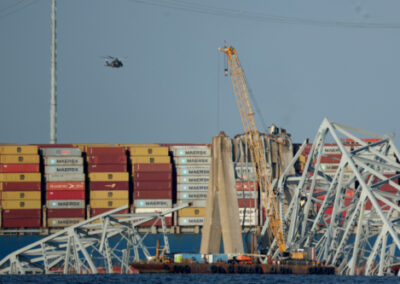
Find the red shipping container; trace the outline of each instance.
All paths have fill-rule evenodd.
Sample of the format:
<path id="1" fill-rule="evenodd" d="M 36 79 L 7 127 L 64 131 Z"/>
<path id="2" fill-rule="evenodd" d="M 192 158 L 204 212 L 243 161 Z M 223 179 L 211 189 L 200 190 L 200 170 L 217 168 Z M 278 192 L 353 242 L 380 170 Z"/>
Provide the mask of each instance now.
<path id="1" fill-rule="evenodd" d="M 39 172 L 39 164 L 1 164 L 0 167 L 0 172 L 3 173 L 34 173 Z"/>
<path id="2" fill-rule="evenodd" d="M 100 181 L 102 182 L 90 182 L 89 188 L 91 189 L 89 190 L 129 190 L 129 182 L 127 181 L 104 181 L 106 182 Z"/>
<path id="3" fill-rule="evenodd" d="M 133 172 L 172 172 L 172 165 L 170 164 L 134 164 L 133 167 Z"/>
<path id="4" fill-rule="evenodd" d="M 161 220 L 159 220 L 155 223 L 156 222 L 155 221 L 155 219 L 144 223 L 138 226 L 143 227 L 148 227 L 154 225 L 152 224 L 156 223 L 155 224 L 155 226 L 162 226 Z M 165 217 L 165 222 L 166 226 L 171 226 L 173 225 L 173 221 L 172 217 Z"/>
<path id="5" fill-rule="evenodd" d="M 125 164 L 91 164 L 89 165 L 88 166 L 88 171 L 89 173 L 94 172 L 126 172 L 127 170 L 127 165 Z"/>
<path id="6" fill-rule="evenodd" d="M 124 155 L 101 155 L 97 156 L 87 156 L 87 160 L 89 164 L 126 164 L 127 162 L 127 157 Z"/>
<path id="7" fill-rule="evenodd" d="M 91 209 L 91 217 L 92 217 L 102 214 L 111 210 L 113 210 L 114 209 L 106 208 L 98 208 L 96 209 Z M 125 209 L 120 211 L 114 214 L 127 214 L 129 213 L 129 209 Z"/>
<path id="8" fill-rule="evenodd" d="M 28 218 L 25 217 L 21 218 L 3 218 L 2 222 L 3 228 L 37 228 L 41 227 L 41 218 Z"/>
<path id="9" fill-rule="evenodd" d="M 49 200 L 84 200 L 85 198 L 85 190 L 79 190 L 81 191 L 75 190 L 66 190 L 64 191 L 58 190 L 54 191 L 47 191 L 46 194 L 46 199 Z"/>
<path id="10" fill-rule="evenodd" d="M 258 184 L 255 182 L 243 181 L 245 182 L 236 182 L 236 190 L 239 191 L 257 191 L 258 189 Z"/>
<path id="11" fill-rule="evenodd" d="M 5 209 L 7 210 L 3 210 L 3 218 L 8 218 L 6 219 L 15 218 L 25 218 L 23 217 L 30 218 L 40 218 L 41 216 L 41 209 Z"/>
<path id="12" fill-rule="evenodd" d="M 134 172 L 133 177 L 135 181 L 171 181 L 172 179 L 172 172 Z"/>
<path id="13" fill-rule="evenodd" d="M 85 218 L 85 216 L 86 210 L 83 208 L 79 209 L 48 209 L 47 212 L 47 217 L 50 218 Z"/>
<path id="14" fill-rule="evenodd" d="M 86 151 L 87 155 L 93 156 L 102 155 L 117 155 L 121 156 L 122 155 L 126 155 L 126 151 L 124 147 L 88 147 Z"/>
<path id="15" fill-rule="evenodd" d="M 330 155 L 325 155 L 321 157 L 320 163 L 340 163 L 341 157 L 341 155 L 339 154 L 328 154 Z M 316 163 L 316 159 L 314 159 L 314 163 Z"/>
<path id="16" fill-rule="evenodd" d="M 158 181 L 154 182 L 150 181 L 139 181 L 135 180 L 134 183 L 134 191 L 141 190 L 149 190 L 158 191 L 163 190 L 161 191 L 167 190 L 165 191 L 172 190 L 172 181 Z"/>
<path id="17" fill-rule="evenodd" d="M 163 190 L 159 190 L 155 191 L 147 190 L 142 191 L 138 190 L 135 190 L 134 193 L 134 199 L 171 199 L 172 197 L 172 190 L 167 190 L 169 191 Z"/>
<path id="18" fill-rule="evenodd" d="M 239 208 L 258 208 L 258 199 L 254 200 L 255 199 L 238 199 L 238 204 Z"/>
<path id="19" fill-rule="evenodd" d="M 85 190 L 85 183 L 83 182 L 50 182 L 46 183 L 46 189 L 47 191 L 54 190 Z"/>
<path id="20" fill-rule="evenodd" d="M 7 191 L 40 191 L 41 189 L 41 182 L 3 182 L 1 183 L 0 184 L 0 190 Z"/>

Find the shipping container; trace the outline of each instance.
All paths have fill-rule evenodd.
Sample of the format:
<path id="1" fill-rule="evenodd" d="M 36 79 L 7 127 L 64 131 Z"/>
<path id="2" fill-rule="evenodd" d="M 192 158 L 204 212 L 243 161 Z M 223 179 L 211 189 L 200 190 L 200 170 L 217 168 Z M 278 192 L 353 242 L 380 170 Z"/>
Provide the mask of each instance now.
<path id="1" fill-rule="evenodd" d="M 134 164 L 161 164 L 170 163 L 170 157 L 168 156 L 131 156 L 131 163 Z"/>
<path id="2" fill-rule="evenodd" d="M 18 182 L 22 181 L 29 182 L 40 182 L 41 180 L 41 174 L 39 173 L 0 173 L 0 181 L 3 182 Z"/>
<path id="3" fill-rule="evenodd" d="M 77 182 L 81 181 L 85 181 L 85 175 L 82 173 L 53 173 L 51 174 L 46 174 L 45 176 L 46 182 L 73 182 L 77 181 Z"/>
<path id="4" fill-rule="evenodd" d="M 0 172 L 3 173 L 35 173 L 39 172 L 39 164 L 1 164 L 0 167 Z"/>
<path id="5" fill-rule="evenodd" d="M 106 191 L 96 190 L 98 191 L 94 191 L 90 192 L 90 199 L 93 200 L 128 200 L 129 196 L 129 192 L 125 190 L 120 190 Z"/>
<path id="6" fill-rule="evenodd" d="M 79 191 L 81 190 L 85 190 L 85 183 L 83 182 L 49 182 L 47 183 L 46 184 L 46 189 L 47 191 L 56 190 L 75 190 Z"/>
<path id="7" fill-rule="evenodd" d="M 258 208 L 258 199 L 238 199 L 238 204 L 239 208 Z"/>
<path id="8" fill-rule="evenodd" d="M 79 199 L 84 200 L 85 198 L 85 190 L 57 190 L 53 191 L 47 191 L 46 194 L 46 199 L 49 200 L 72 200 Z"/>
<path id="9" fill-rule="evenodd" d="M 88 176 L 90 181 L 129 181 L 129 174 L 126 172 L 114 173 L 116 172 L 108 172 L 106 173 L 90 173 Z"/>
<path id="10" fill-rule="evenodd" d="M 183 156 L 211 156 L 211 151 L 209 147 L 207 146 L 171 146 L 170 148 L 173 153 L 173 156 L 178 156 L 176 157 Z"/>
<path id="11" fill-rule="evenodd" d="M 258 191 L 258 186 L 257 182 L 245 181 L 237 181 L 236 184 L 236 190 L 239 191 L 243 191 L 241 190 L 248 191 Z"/>
<path id="12" fill-rule="evenodd" d="M 174 157 L 173 159 L 175 164 L 178 165 L 210 165 L 211 163 L 211 157 Z"/>
<path id="13" fill-rule="evenodd" d="M 205 208 L 196 208 L 190 207 L 192 208 L 185 208 L 178 211 L 178 217 L 204 217 L 205 213 Z"/>
<path id="14" fill-rule="evenodd" d="M 96 216 L 107 212 L 113 209 L 114 208 L 92 208 L 90 211 L 91 217 L 95 217 Z M 127 214 L 129 213 L 129 209 L 125 209 L 117 212 L 114 214 Z"/>
<path id="15" fill-rule="evenodd" d="M 182 199 L 178 199 L 177 202 L 178 205 L 190 203 L 192 204 L 192 207 L 206 207 L 206 204 L 207 200 L 205 199 L 201 200 L 195 199 L 197 200 Z"/>
<path id="16" fill-rule="evenodd" d="M 126 164 L 127 162 L 127 157 L 124 155 L 116 156 L 118 155 L 101 155 L 97 156 L 87 156 L 87 160 L 89 164 Z"/>
<path id="17" fill-rule="evenodd" d="M 162 226 L 162 222 L 163 221 L 154 219 L 146 222 L 139 225 L 139 227 L 143 227 L 158 226 L 156 227 Z M 172 226 L 173 224 L 173 218 L 171 217 L 166 217 L 164 218 L 165 222 L 165 226 Z"/>
<path id="18" fill-rule="evenodd" d="M 41 182 L 0 182 L 0 191 L 40 191 L 41 189 Z"/>
<path id="19" fill-rule="evenodd" d="M 134 172 L 133 175 L 134 180 L 139 181 L 171 181 L 172 179 L 172 173 L 170 172 Z"/>
<path id="20" fill-rule="evenodd" d="M 80 149 L 78 148 L 41 148 L 42 155 L 45 156 L 71 156 L 78 157 L 82 156 L 82 153 Z"/>
<path id="21" fill-rule="evenodd" d="M 237 195 L 237 198 L 240 199 L 244 198 L 245 199 L 254 199 L 258 198 L 258 192 L 254 191 L 236 191 Z"/>
<path id="22" fill-rule="evenodd" d="M 207 177 L 210 173 L 210 166 L 176 166 L 176 171 L 178 176 L 187 176 L 189 175 L 202 176 L 206 175 Z"/>
<path id="23" fill-rule="evenodd" d="M 164 147 L 159 146 L 155 147 L 130 147 L 129 149 L 131 157 L 134 156 L 168 156 L 169 153 L 168 148 L 169 147 Z"/>
<path id="24" fill-rule="evenodd" d="M 246 226 L 257 226 L 258 224 L 258 216 L 256 215 L 246 215 L 243 219 L 243 216 L 240 216 L 240 224 Z"/>
<path id="25" fill-rule="evenodd" d="M 5 154 L 10 155 L 23 155 L 38 154 L 38 148 L 37 146 L 27 145 L 3 145 L 5 146 L 0 146 L 0 153 L 1 155 Z"/>
<path id="26" fill-rule="evenodd" d="M 168 172 L 168 173 L 172 172 L 172 165 L 169 163 L 165 163 L 167 164 L 133 164 L 133 169 L 132 169 L 134 173 L 141 172 L 139 173 L 150 172 Z"/>
<path id="27" fill-rule="evenodd" d="M 40 161 L 40 156 L 36 154 L 32 155 L 0 155 L 0 163 L 5 164 L 38 164 Z"/>
<path id="28" fill-rule="evenodd" d="M 123 182 L 118 181 L 114 182 L 106 181 L 103 181 L 99 182 L 90 182 L 90 184 L 89 186 L 91 191 L 94 190 L 129 190 L 129 182 L 127 181 L 121 181 Z"/>
<path id="29" fill-rule="evenodd" d="M 172 190 L 135 190 L 134 193 L 134 199 L 171 199 L 172 197 Z"/>
<path id="30" fill-rule="evenodd" d="M 126 155 L 126 151 L 124 147 L 87 147 L 86 152 L 88 156 L 93 156 L 108 155 L 112 155 L 121 156 Z"/>
<path id="31" fill-rule="evenodd" d="M 171 191 L 172 189 L 172 181 L 141 181 L 135 180 L 134 183 L 134 191 L 139 190 L 147 190 L 158 191 L 156 190 Z"/>
<path id="32" fill-rule="evenodd" d="M 137 199 L 135 200 L 134 201 L 134 207 L 137 208 L 172 208 L 172 200 L 170 199 Z"/>
<path id="33" fill-rule="evenodd" d="M 171 208 L 136 208 L 135 207 L 134 212 L 139 214 L 140 213 L 160 213 L 165 212 L 169 210 L 171 210 Z M 171 217 L 172 217 L 172 213 L 170 213 L 164 216 Z"/>
<path id="34" fill-rule="evenodd" d="M 50 218 L 85 218 L 86 209 L 84 208 L 79 208 L 77 209 L 47 209 L 47 217 Z"/>
<path id="35" fill-rule="evenodd" d="M 202 176 L 177 176 L 177 183 L 180 184 L 192 184 L 207 183 L 208 185 L 209 179 L 209 175 L 204 175 Z"/>
<path id="36" fill-rule="evenodd" d="M 5 191 L 3 192 L 2 193 L 2 197 L 3 201 L 6 200 L 19 200 L 23 199 L 34 200 L 41 200 L 41 192 L 37 191 Z"/>
<path id="37" fill-rule="evenodd" d="M 5 209 L 41 209 L 41 201 L 40 199 L 38 200 L 2 200 L 2 208 Z"/>
<path id="38" fill-rule="evenodd" d="M 340 156 L 341 152 L 340 149 L 337 144 L 324 144 L 323 149 L 323 153 L 328 154 L 339 154 Z"/>
<path id="39" fill-rule="evenodd" d="M 201 183 L 197 184 L 193 183 L 194 184 L 177 184 L 177 192 L 186 191 L 202 191 L 207 192 L 208 190 L 208 183 Z"/>
<path id="40" fill-rule="evenodd" d="M 41 209 L 6 209 L 8 210 L 3 210 L 2 214 L 3 218 L 9 218 L 7 219 L 14 218 L 40 218 L 41 216 Z"/>
<path id="41" fill-rule="evenodd" d="M 51 201 L 47 201 L 46 204 L 47 208 L 54 209 L 70 209 L 85 208 L 85 200 L 49 200 Z"/>
<path id="42" fill-rule="evenodd" d="M 90 200 L 90 207 L 94 209 L 101 208 L 118 208 L 127 205 L 129 205 L 129 199 L 123 200 L 117 199 L 119 200 Z"/>
<path id="43" fill-rule="evenodd" d="M 204 217 L 179 217 L 178 220 L 178 225 L 181 226 L 202 226 L 204 221 Z"/>
<path id="44" fill-rule="evenodd" d="M 83 166 L 81 165 L 79 166 L 45 166 L 45 174 L 62 173 L 83 173 Z"/>
<path id="45" fill-rule="evenodd" d="M 83 158 L 81 157 L 44 157 L 44 161 L 45 165 L 60 166 L 66 166 L 83 165 Z"/>
<path id="46" fill-rule="evenodd" d="M 177 197 L 177 199 L 184 200 L 190 199 L 191 200 L 203 200 L 207 199 L 207 192 L 203 191 L 195 192 L 197 191 L 192 191 L 190 192 L 178 192 Z"/>
<path id="47" fill-rule="evenodd" d="M 91 164 L 89 165 L 88 166 L 88 171 L 89 173 L 96 172 L 126 172 L 127 170 L 127 165 L 125 164 Z"/>
<path id="48" fill-rule="evenodd" d="M 84 221 L 86 219 L 84 218 L 48 218 L 47 221 L 47 226 L 50 227 L 60 227 L 62 228 L 72 226 Z"/>
<path id="49" fill-rule="evenodd" d="M 9 218 L 3 218 L 2 223 L 2 227 L 5 228 L 40 228 L 41 226 L 41 218 L 28 218 L 22 217 L 24 218 L 13 218 L 7 219 Z"/>

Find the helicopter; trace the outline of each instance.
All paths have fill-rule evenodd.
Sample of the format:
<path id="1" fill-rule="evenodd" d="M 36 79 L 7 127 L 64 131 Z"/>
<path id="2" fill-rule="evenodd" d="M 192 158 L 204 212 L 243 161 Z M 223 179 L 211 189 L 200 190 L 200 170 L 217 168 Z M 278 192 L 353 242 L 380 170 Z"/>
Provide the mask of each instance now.
<path id="1" fill-rule="evenodd" d="M 113 68 L 119 68 L 123 67 L 123 64 L 121 60 L 116 57 L 108 56 L 102 58 L 106 59 L 105 60 L 105 66 Z"/>

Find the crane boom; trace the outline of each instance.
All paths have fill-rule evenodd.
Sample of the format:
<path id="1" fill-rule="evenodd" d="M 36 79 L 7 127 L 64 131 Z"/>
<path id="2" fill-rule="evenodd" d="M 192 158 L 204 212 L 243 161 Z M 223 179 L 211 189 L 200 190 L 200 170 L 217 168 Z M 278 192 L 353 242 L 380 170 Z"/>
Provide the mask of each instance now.
<path id="1" fill-rule="evenodd" d="M 276 198 L 272 185 L 271 178 L 271 174 L 267 166 L 264 149 L 261 140 L 256 124 L 253 109 L 250 100 L 244 74 L 237 55 L 236 50 L 232 47 L 220 47 L 219 50 L 226 54 L 230 74 L 236 99 L 240 113 L 247 141 L 254 167 L 256 172 L 257 180 L 260 186 L 263 205 L 266 211 L 266 215 L 268 219 L 270 231 L 274 237 L 281 253 L 286 251 L 285 241 L 279 209 L 279 204 Z"/>

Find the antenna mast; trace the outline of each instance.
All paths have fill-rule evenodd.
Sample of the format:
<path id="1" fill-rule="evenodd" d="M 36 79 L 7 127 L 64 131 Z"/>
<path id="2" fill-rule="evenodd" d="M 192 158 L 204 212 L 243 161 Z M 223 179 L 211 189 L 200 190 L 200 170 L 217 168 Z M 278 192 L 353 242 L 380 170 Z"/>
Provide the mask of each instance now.
<path id="1" fill-rule="evenodd" d="M 56 100 L 56 0 L 52 0 L 51 15 L 51 79 L 50 102 L 50 144 L 54 144 L 57 143 L 56 132 L 56 105 L 57 107 Z"/>

